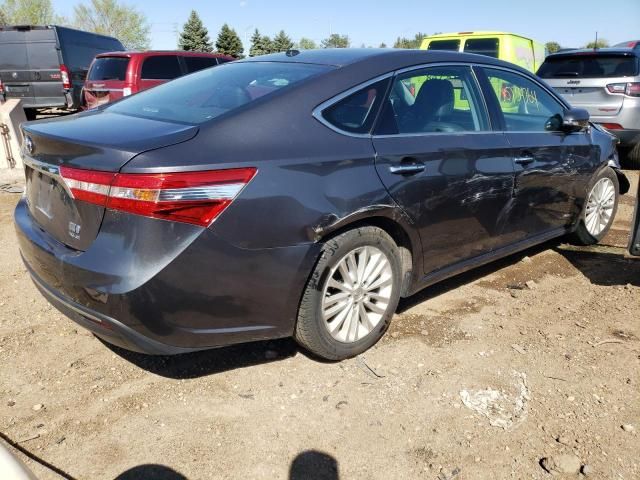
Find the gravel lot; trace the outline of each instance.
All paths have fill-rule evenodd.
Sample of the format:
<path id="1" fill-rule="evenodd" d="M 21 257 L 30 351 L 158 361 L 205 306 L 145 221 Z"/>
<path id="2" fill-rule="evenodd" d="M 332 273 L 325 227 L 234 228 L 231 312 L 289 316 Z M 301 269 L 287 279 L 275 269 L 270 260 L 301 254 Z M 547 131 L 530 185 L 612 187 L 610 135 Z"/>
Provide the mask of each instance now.
<path id="1" fill-rule="evenodd" d="M 570 472 L 580 469 L 592 479 L 640 479 L 640 261 L 625 254 L 634 198 L 623 196 L 614 227 L 601 246 L 582 250 L 555 241 L 453 279 L 403 301 L 388 334 L 373 350 L 358 358 L 338 363 L 322 363 L 300 352 L 290 340 L 250 344 L 177 357 L 152 358 L 111 349 L 58 313 L 43 300 L 29 279 L 19 257 L 10 215 L 19 195 L 0 191 L 0 431 L 5 437 L 74 478 L 91 479 L 287 479 L 393 479 L 397 478 L 454 479 L 552 478 L 545 469 Z M 59 476 L 18 452 L 39 478 L 56 480 Z M 638 172 L 627 172 L 636 183 Z"/>

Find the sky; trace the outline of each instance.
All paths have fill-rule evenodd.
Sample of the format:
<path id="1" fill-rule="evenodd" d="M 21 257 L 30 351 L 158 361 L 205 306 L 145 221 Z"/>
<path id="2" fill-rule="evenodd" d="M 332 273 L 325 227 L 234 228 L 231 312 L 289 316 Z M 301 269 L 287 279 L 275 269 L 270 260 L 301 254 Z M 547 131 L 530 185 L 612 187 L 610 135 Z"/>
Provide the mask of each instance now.
<path id="1" fill-rule="evenodd" d="M 221 26 L 226 23 L 236 30 L 248 50 L 251 33 L 256 27 L 264 34 L 272 36 L 283 28 L 295 42 L 303 36 L 319 42 L 333 32 L 349 35 L 352 46 L 377 46 L 384 42 L 391 47 L 398 36 L 413 37 L 416 32 L 426 33 L 483 30 L 499 30 L 517 33 L 542 42 L 557 41 L 564 47 L 579 47 L 594 39 L 596 32 L 612 44 L 631 39 L 640 39 L 640 0 L 581 0 L 577 2 L 552 0 L 410 0 L 378 2 L 371 0 L 324 0 L 309 2 L 298 0 L 228 0 L 223 2 L 211 0 L 172 1 L 160 0 L 118 0 L 134 6 L 147 16 L 151 29 L 151 45 L 153 49 L 176 49 L 177 36 L 192 9 L 196 10 L 205 24 L 214 43 Z M 53 0 L 56 13 L 71 17 L 77 0 Z"/>

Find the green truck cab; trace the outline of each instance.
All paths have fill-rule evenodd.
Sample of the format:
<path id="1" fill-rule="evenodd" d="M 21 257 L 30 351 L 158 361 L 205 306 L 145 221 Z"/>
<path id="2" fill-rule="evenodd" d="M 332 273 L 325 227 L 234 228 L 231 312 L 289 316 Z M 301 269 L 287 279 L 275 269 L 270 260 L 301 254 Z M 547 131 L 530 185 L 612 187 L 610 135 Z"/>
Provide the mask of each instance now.
<path id="1" fill-rule="evenodd" d="M 529 38 L 512 33 L 492 31 L 480 31 L 478 32 L 464 32 L 440 34 L 424 37 L 420 49 L 425 50 L 438 50 L 455 51 L 485 55 L 509 62 L 535 73 L 546 57 L 546 50 L 544 45 Z M 521 92 L 506 83 L 490 79 L 504 111 L 516 112 L 523 107 L 524 96 L 525 92 Z M 454 85 L 455 103 L 455 108 L 461 110 L 469 109 L 468 102 L 463 91 Z M 415 96 L 422 85 L 428 78 L 424 77 L 407 86 Z"/>

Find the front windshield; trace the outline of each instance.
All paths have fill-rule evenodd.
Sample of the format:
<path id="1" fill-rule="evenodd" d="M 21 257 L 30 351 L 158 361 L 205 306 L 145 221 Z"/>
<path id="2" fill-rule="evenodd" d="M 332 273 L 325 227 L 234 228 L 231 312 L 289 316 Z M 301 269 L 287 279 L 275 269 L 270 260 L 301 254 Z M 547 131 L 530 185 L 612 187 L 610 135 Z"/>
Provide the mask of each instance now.
<path id="1" fill-rule="evenodd" d="M 330 66 L 285 62 L 239 62 L 211 68 L 188 75 L 140 93 L 114 104 L 106 109 L 111 112 L 139 116 L 152 119 L 198 124 L 207 121 L 255 100 L 291 86 L 304 79 L 329 70 Z"/>

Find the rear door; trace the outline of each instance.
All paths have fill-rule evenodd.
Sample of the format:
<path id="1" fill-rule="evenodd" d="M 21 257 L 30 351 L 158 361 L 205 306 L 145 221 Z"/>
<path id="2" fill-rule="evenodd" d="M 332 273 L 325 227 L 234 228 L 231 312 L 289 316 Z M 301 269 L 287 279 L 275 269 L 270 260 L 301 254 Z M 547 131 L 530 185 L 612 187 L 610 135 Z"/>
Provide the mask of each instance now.
<path id="1" fill-rule="evenodd" d="M 177 55 L 156 55 L 147 57 L 143 61 L 140 70 L 139 90 L 144 90 L 158 85 L 175 78 L 182 76 L 183 72 Z"/>
<path id="2" fill-rule="evenodd" d="M 55 32 L 51 29 L 26 29 L 22 30 L 12 30 L 0 32 L 0 77 L 5 85 L 6 94 L 7 98 L 22 98 L 24 107 L 31 107 L 64 106 L 65 102 L 60 72 L 60 63 L 56 46 Z"/>
<path id="3" fill-rule="evenodd" d="M 102 56 L 95 59 L 90 68 L 85 85 L 84 92 L 86 105 L 87 109 L 91 109 L 118 99 L 123 97 L 126 81 L 127 69 L 131 59 L 127 56 Z"/>
<path id="4" fill-rule="evenodd" d="M 567 134 L 560 130 L 565 110 L 565 106 L 551 95 L 546 89 L 529 77 L 507 69 L 483 67 L 478 69 L 486 99 L 495 111 L 512 148 L 515 171 L 514 201 L 507 224 L 510 238 L 514 241 L 520 240 L 567 226 L 577 214 L 577 198 L 583 197 L 584 182 L 593 169 L 594 160 L 597 156 L 596 148 L 591 145 L 589 134 L 585 131 Z"/>
<path id="5" fill-rule="evenodd" d="M 596 121 L 600 117 L 616 117 L 623 107 L 624 95 L 615 90 L 617 85 L 623 85 L 622 92 L 624 92 L 624 84 L 630 81 L 629 78 L 638 75 L 638 60 L 633 54 L 585 53 L 555 56 L 547 58 L 538 72 L 538 76 L 545 79 L 549 84 L 573 106 L 586 109 Z"/>
<path id="6" fill-rule="evenodd" d="M 376 168 L 382 181 L 396 202 L 400 205 L 419 231 L 422 241 L 425 273 L 429 273 L 490 251 L 503 245 L 502 218 L 511 198 L 514 175 L 510 147 L 504 134 L 492 131 L 479 89 L 470 66 L 433 66 L 409 71 L 396 76 L 389 97 L 386 101 L 373 138 L 373 144 L 377 154 Z M 410 86 L 417 86 L 414 94 Z"/>

